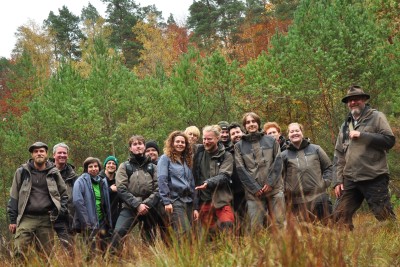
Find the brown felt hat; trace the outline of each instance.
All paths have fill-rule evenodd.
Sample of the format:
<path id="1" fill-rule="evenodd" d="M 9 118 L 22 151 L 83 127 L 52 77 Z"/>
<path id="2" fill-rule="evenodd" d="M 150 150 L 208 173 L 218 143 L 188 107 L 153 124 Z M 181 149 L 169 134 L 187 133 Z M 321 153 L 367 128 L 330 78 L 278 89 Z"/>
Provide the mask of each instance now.
<path id="1" fill-rule="evenodd" d="M 353 85 L 349 87 L 347 94 L 342 100 L 343 103 L 347 103 L 349 97 L 356 96 L 363 96 L 367 98 L 365 99 L 369 99 L 370 97 L 370 95 L 365 93 L 361 87 L 357 85 Z"/>

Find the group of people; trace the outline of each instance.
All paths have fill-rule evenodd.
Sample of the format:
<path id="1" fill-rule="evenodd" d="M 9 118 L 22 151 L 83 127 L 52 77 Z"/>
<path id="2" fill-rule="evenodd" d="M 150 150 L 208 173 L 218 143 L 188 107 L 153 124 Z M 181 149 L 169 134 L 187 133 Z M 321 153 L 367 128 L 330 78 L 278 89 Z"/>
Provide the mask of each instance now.
<path id="1" fill-rule="evenodd" d="M 234 233 L 255 232 L 265 227 L 282 228 L 292 219 L 309 222 L 334 223 L 354 229 L 352 218 L 364 199 L 378 220 L 395 219 L 388 190 L 389 173 L 386 157 L 388 150 L 394 146 L 395 138 L 387 120 L 383 113 L 369 107 L 367 100 L 371 97 L 358 86 L 351 86 L 342 101 L 349 108 L 349 113 L 340 129 L 336 143 L 333 163 L 321 146 L 312 143 L 304 135 L 304 127 L 298 123 L 290 123 L 287 128 L 288 141 L 284 138 L 279 125 L 275 122 L 266 122 L 262 130 L 260 117 L 253 112 L 244 113 L 241 124 L 222 121 L 214 125 L 207 125 L 201 131 L 195 126 L 190 126 L 184 131 L 172 131 L 165 142 L 162 156 L 156 141 L 146 142 L 141 135 L 133 135 L 128 142 L 130 155 L 127 161 L 120 163 L 115 156 L 108 156 L 102 164 L 98 158 L 89 157 L 83 162 L 84 173 L 78 177 L 68 159 L 69 147 L 63 143 L 55 145 L 53 149 L 54 163 L 48 160 L 48 145 L 39 141 L 30 146 L 31 159 L 16 170 L 12 185 L 8 207 L 10 221 L 9 230 L 15 234 L 15 247 L 19 253 L 25 253 L 28 245 L 36 241 L 47 254 L 52 250 L 54 230 L 65 248 L 72 248 L 74 233 L 79 233 L 94 248 L 119 253 L 124 238 L 134 226 L 139 225 L 142 239 L 147 244 L 153 244 L 158 233 L 165 243 L 169 245 L 171 232 L 179 240 L 190 233 L 195 222 L 199 223 L 201 231 L 212 237 L 218 232 Z M 332 186 L 338 199 L 334 210 L 327 190 Z"/>

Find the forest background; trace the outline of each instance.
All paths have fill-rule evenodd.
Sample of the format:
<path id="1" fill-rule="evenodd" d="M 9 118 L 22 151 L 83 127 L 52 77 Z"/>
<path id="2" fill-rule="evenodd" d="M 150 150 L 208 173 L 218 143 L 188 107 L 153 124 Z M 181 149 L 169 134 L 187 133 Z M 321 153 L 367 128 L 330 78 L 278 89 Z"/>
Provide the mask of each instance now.
<path id="1" fill-rule="evenodd" d="M 223 120 L 240 122 L 243 112 L 254 111 L 261 116 L 263 122 L 276 121 L 285 129 L 290 122 L 300 122 L 305 126 L 306 134 L 313 142 L 322 146 L 332 158 L 338 130 L 348 111 L 341 100 L 350 84 L 359 84 L 371 97 L 371 106 L 385 113 L 397 138 L 400 134 L 400 3 L 396 0 L 305 0 L 301 1 L 291 0 L 205 0 L 193 1 L 185 24 L 177 24 L 171 14 L 166 21 L 155 6 L 140 7 L 132 0 L 102 0 L 108 5 L 105 17 L 100 16 L 95 7 L 89 4 L 80 15 L 72 14 L 65 5 L 56 12 L 50 11 L 47 19 L 40 26 L 33 21 L 16 29 L 17 41 L 10 59 L 0 58 L 0 184 L 1 188 L 0 211 L 1 233 L 7 237 L 6 206 L 15 169 L 30 157 L 28 150 L 29 145 L 39 140 L 47 143 L 51 149 L 55 143 L 64 142 L 71 148 L 70 161 L 81 173 L 83 160 L 90 155 L 103 159 L 111 153 L 123 161 L 128 157 L 127 141 L 132 134 L 141 134 L 148 140 L 156 140 L 161 148 L 170 131 L 193 125 L 200 127 Z M 394 182 L 400 179 L 399 153 L 400 147 L 397 141 L 396 146 L 389 152 L 389 164 Z M 392 191 L 399 194 L 393 184 Z"/>

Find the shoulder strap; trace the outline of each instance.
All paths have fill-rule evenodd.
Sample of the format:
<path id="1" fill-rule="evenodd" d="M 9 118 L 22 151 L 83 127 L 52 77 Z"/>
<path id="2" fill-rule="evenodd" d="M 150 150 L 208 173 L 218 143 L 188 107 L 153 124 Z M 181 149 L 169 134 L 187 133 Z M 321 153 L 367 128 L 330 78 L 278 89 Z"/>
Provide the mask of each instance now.
<path id="1" fill-rule="evenodd" d="M 136 171 L 136 168 L 129 160 L 125 162 L 126 172 L 126 173 L 128 177 L 128 181 L 129 183 L 130 178 L 134 171 Z"/>
<path id="2" fill-rule="evenodd" d="M 18 186 L 18 191 L 19 191 L 24 181 L 29 179 L 30 176 L 29 173 L 25 168 L 21 167 L 20 166 L 21 172 L 21 177 L 20 184 Z"/>

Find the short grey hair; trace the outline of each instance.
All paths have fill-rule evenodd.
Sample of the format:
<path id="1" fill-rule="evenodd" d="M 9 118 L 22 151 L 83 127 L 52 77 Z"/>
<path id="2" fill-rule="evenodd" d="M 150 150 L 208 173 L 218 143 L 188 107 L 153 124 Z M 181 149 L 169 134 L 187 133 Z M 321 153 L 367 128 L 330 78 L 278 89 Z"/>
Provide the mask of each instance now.
<path id="1" fill-rule="evenodd" d="M 219 138 L 221 134 L 221 127 L 218 125 L 209 125 L 205 126 L 202 130 L 203 130 L 203 134 L 204 136 L 204 132 L 213 132 L 216 137 Z"/>
<path id="2" fill-rule="evenodd" d="M 64 144 L 66 143 L 60 142 L 62 143 L 57 143 L 59 144 L 54 145 L 53 150 L 53 154 L 55 154 L 57 149 L 57 148 L 61 147 L 66 149 L 68 153 L 69 152 L 69 148 L 68 145 Z"/>

